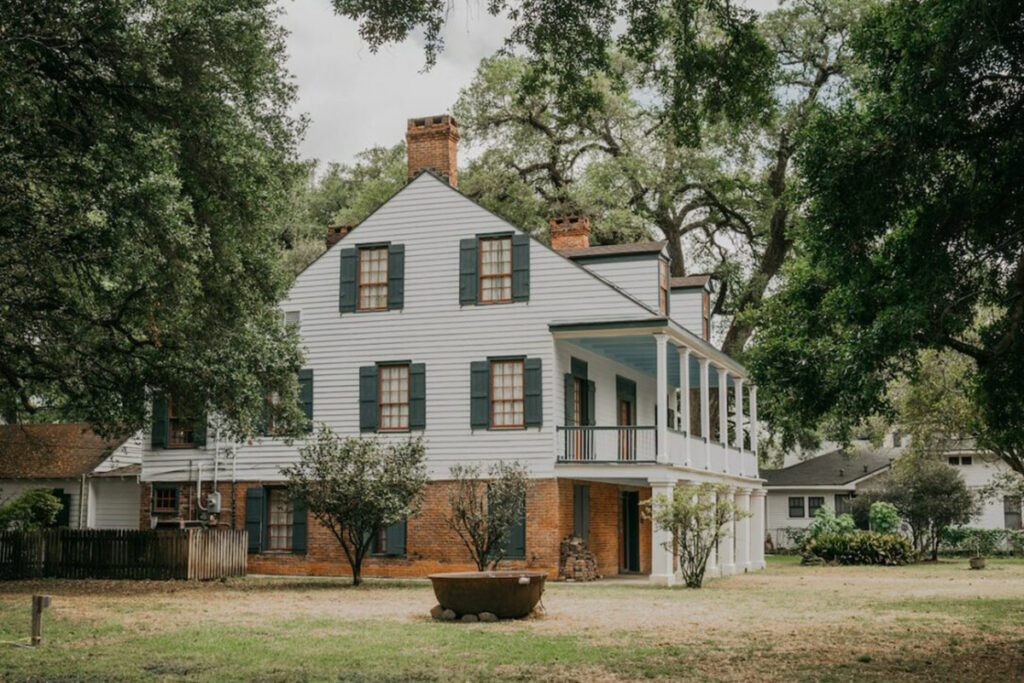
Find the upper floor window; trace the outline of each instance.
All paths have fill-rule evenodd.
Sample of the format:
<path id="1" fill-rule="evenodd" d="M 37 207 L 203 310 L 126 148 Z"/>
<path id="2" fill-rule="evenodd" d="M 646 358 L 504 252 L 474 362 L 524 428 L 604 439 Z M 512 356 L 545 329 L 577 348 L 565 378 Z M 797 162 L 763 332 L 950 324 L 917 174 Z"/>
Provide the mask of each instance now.
<path id="1" fill-rule="evenodd" d="M 480 301 L 484 303 L 506 302 L 512 300 L 512 237 L 507 235 L 502 237 L 480 239 Z"/>
<path id="2" fill-rule="evenodd" d="M 284 324 L 286 328 L 295 328 L 297 331 L 300 327 L 301 321 L 301 311 L 286 311 L 283 315 Z"/>
<path id="3" fill-rule="evenodd" d="M 666 261 L 659 259 L 659 310 L 662 315 L 668 315 L 669 311 L 669 269 Z"/>
<path id="4" fill-rule="evenodd" d="M 388 261 L 389 251 L 387 245 L 386 246 L 359 248 L 358 310 L 381 310 L 388 308 Z"/>
<path id="5" fill-rule="evenodd" d="M 948 456 L 948 464 L 952 466 L 968 466 L 972 465 L 973 461 L 972 456 Z"/>
<path id="6" fill-rule="evenodd" d="M 196 445 L 196 419 L 185 409 L 183 404 L 173 399 L 168 399 L 168 446 L 183 448 Z"/>
<path id="7" fill-rule="evenodd" d="M 525 426 L 524 415 L 524 362 L 521 358 L 513 360 L 499 360 L 491 361 L 491 427 L 496 428 L 516 428 Z"/>
<path id="8" fill-rule="evenodd" d="M 409 429 L 409 365 L 403 364 L 381 365 L 379 369 L 379 431 L 386 431 L 405 430 Z"/>
<path id="9" fill-rule="evenodd" d="M 287 490 L 283 488 L 271 488 L 267 490 L 268 496 L 267 534 L 268 542 L 267 549 L 271 551 L 291 551 L 293 536 L 293 503 L 288 497 Z"/>

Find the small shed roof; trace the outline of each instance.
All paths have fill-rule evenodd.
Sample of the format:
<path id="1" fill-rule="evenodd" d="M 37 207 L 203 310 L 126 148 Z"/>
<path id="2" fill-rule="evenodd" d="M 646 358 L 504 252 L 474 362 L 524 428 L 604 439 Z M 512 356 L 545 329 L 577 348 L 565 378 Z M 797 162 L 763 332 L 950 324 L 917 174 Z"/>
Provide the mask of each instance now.
<path id="1" fill-rule="evenodd" d="M 84 424 L 73 423 L 69 424 L 25 424 L 0 426 L 0 479 L 46 479 L 73 478 L 90 473 L 112 454 L 126 439 L 104 439 Z"/>
<path id="2" fill-rule="evenodd" d="M 693 275 L 670 278 L 670 288 L 674 289 L 679 288 L 690 288 L 707 287 L 711 279 L 711 275 L 707 274 L 697 274 Z"/>

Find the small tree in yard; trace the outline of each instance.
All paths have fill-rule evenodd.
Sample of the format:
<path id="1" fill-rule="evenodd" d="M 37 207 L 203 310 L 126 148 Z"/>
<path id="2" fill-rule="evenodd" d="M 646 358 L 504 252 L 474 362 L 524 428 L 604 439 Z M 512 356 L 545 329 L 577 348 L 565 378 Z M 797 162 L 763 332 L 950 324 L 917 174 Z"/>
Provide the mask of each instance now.
<path id="1" fill-rule="evenodd" d="M 452 480 L 449 491 L 450 514 L 445 519 L 450 528 L 456 532 L 468 550 L 479 571 L 496 568 L 504 556 L 511 528 L 523 516 L 529 484 L 526 468 L 518 463 L 497 462 L 489 468 L 487 480 L 482 479 L 480 467 L 473 465 L 459 465 L 449 468 Z"/>
<path id="2" fill-rule="evenodd" d="M 26 489 L 19 494 L 0 504 L 0 530 L 29 531 L 53 525 L 63 507 L 62 502 L 47 489 L 39 487 Z"/>
<path id="3" fill-rule="evenodd" d="M 300 450 L 300 461 L 284 470 L 291 499 L 305 502 L 307 510 L 334 535 L 342 547 L 351 567 L 353 585 L 361 584 L 361 565 L 377 531 L 418 512 L 427 478 L 424 462 L 425 448 L 421 439 L 412 439 L 399 443 L 390 443 L 375 439 L 349 438 L 339 439 L 328 426 L 321 426 L 314 439 Z"/>
<path id="4" fill-rule="evenodd" d="M 726 493 L 726 486 L 709 484 L 676 488 L 671 502 L 663 495 L 644 502 L 644 514 L 651 518 L 656 527 L 671 534 L 681 573 L 686 586 L 692 588 L 701 588 L 710 555 L 720 541 L 729 535 L 725 528 L 727 524 L 751 515 L 737 507 Z"/>

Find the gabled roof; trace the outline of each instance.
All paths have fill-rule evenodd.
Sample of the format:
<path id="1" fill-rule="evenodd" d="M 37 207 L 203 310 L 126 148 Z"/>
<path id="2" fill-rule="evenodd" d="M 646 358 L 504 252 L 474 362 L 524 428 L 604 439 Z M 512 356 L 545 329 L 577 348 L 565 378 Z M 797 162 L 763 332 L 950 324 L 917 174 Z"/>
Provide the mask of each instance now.
<path id="1" fill-rule="evenodd" d="M 772 488 L 823 486 L 833 486 L 840 487 L 887 469 L 898 454 L 896 449 L 856 448 L 851 452 L 841 449 L 821 455 L 782 469 L 772 470 L 763 470 L 759 473 L 766 480 L 765 487 Z"/>
<path id="2" fill-rule="evenodd" d="M 92 431 L 84 424 L 61 424 L 0 425 L 0 479 L 51 479 L 74 478 L 90 473 L 110 456 L 126 439 L 104 439 Z"/>
<path id="3" fill-rule="evenodd" d="M 572 248 L 555 250 L 558 254 L 571 259 L 594 257 L 651 254 L 661 253 L 667 243 L 665 240 L 650 242 L 593 246 L 582 248 Z"/>
<path id="4" fill-rule="evenodd" d="M 702 288 L 707 287 L 711 279 L 711 275 L 707 274 L 698 274 L 694 275 L 679 277 L 673 277 L 670 281 L 670 289 L 685 288 Z"/>

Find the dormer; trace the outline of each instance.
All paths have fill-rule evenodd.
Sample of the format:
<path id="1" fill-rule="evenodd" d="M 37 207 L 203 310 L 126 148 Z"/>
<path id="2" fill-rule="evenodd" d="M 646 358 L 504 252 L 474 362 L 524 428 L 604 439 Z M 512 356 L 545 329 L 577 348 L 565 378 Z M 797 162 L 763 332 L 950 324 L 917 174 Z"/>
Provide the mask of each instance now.
<path id="1" fill-rule="evenodd" d="M 706 274 L 670 278 L 672 317 L 678 322 L 695 334 L 706 340 L 710 339 L 710 326 L 711 308 L 710 304 L 711 284 L 711 276 Z"/>

